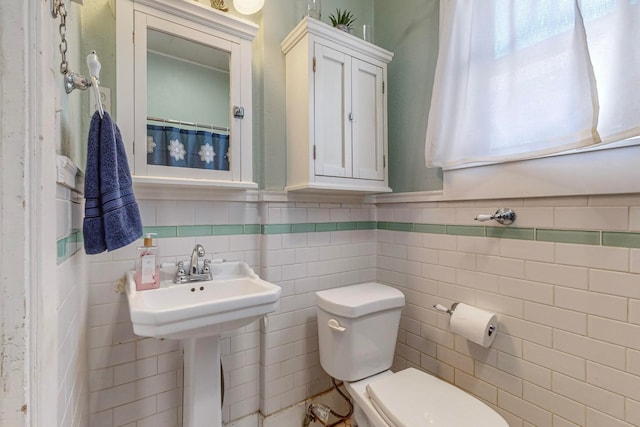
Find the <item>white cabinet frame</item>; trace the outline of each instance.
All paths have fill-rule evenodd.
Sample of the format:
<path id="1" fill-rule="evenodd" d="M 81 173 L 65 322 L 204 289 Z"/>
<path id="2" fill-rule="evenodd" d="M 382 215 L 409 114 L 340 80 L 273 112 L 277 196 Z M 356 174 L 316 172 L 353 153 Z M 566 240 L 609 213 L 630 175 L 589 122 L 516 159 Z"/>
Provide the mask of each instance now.
<path id="1" fill-rule="evenodd" d="M 387 131 L 387 97 L 385 83 L 388 63 L 392 60 L 393 54 L 379 47 L 313 19 L 305 18 L 285 39 L 280 46 L 285 54 L 286 71 L 287 155 L 287 191 L 304 190 L 310 191 L 335 190 L 364 193 L 377 193 L 390 192 L 386 160 L 388 150 Z"/>
<path id="2" fill-rule="evenodd" d="M 254 189 L 258 186 L 253 180 L 252 71 L 252 41 L 257 33 L 258 28 L 255 24 L 192 1 L 160 0 L 118 0 L 116 7 L 117 85 L 117 110 L 118 122 L 126 148 L 134 183 L 137 187 L 158 185 L 188 187 Z M 146 100 L 147 96 L 146 75 L 146 44 L 147 28 L 157 29 L 224 50 L 231 54 L 231 106 L 238 105 L 244 107 L 244 119 L 231 116 L 229 125 L 231 142 L 230 171 L 216 171 L 148 165 L 146 159 Z"/>

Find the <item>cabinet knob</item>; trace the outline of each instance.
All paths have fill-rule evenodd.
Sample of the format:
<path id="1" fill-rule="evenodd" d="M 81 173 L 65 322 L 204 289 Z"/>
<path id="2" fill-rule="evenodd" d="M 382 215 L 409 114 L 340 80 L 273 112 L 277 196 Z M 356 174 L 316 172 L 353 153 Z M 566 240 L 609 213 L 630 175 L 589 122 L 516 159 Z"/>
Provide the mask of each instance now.
<path id="1" fill-rule="evenodd" d="M 350 121 L 353 121 L 354 119 L 353 113 L 351 112 L 350 112 L 348 117 Z"/>

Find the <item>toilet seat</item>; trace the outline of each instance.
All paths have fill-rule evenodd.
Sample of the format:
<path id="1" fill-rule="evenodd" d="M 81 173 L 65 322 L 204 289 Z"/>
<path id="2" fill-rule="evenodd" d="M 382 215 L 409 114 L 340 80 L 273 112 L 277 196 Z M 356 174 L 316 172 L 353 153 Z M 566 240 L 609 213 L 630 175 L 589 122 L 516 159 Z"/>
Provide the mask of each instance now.
<path id="1" fill-rule="evenodd" d="M 352 383 L 350 388 L 355 392 L 364 392 L 366 398 L 386 425 L 393 427 L 422 427 L 426 425 L 437 427 L 508 427 L 506 421 L 494 410 L 476 398 L 456 387 L 431 375 L 413 368 L 409 368 L 394 374 L 375 376 L 372 380 L 353 388 L 356 383 Z M 359 399 L 353 396 L 355 400 L 362 400 L 362 394 Z M 373 425 L 385 425 L 379 423 Z"/>

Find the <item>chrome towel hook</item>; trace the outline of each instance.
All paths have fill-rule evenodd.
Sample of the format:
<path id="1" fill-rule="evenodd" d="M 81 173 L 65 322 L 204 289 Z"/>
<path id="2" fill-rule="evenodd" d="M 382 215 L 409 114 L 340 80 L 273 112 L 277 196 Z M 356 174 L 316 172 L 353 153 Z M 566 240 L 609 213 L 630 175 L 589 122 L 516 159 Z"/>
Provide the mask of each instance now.
<path id="1" fill-rule="evenodd" d="M 505 225 L 509 225 L 513 223 L 516 218 L 516 214 L 512 209 L 506 208 L 502 208 L 498 210 L 492 215 L 477 215 L 474 220 L 482 222 L 490 220 L 495 220 L 501 224 Z"/>
<path id="2" fill-rule="evenodd" d="M 50 11 L 53 18 L 60 17 L 59 32 L 60 38 L 59 49 L 61 56 L 60 72 L 63 76 L 65 90 L 68 95 L 75 89 L 85 90 L 92 85 L 96 90 L 96 95 L 98 100 L 100 99 L 98 95 L 99 91 L 97 88 L 99 81 L 100 64 L 94 51 L 92 51 L 87 59 L 87 63 L 90 69 L 91 74 L 88 78 L 69 69 L 67 58 L 67 53 L 68 43 L 66 38 L 67 26 L 66 28 L 67 12 L 64 0 L 50 0 Z M 104 113 L 101 104 L 99 109 L 101 117 Z"/>

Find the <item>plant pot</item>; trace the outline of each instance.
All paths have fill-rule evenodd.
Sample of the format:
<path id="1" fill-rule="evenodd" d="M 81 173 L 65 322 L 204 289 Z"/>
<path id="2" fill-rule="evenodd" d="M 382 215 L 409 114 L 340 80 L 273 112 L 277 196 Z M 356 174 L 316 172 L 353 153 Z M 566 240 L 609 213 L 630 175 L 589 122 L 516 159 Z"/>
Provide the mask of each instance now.
<path id="1" fill-rule="evenodd" d="M 346 25 L 342 24 L 339 24 L 335 27 L 345 32 L 349 33 L 351 32 L 351 28 Z"/>

